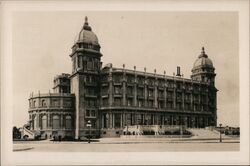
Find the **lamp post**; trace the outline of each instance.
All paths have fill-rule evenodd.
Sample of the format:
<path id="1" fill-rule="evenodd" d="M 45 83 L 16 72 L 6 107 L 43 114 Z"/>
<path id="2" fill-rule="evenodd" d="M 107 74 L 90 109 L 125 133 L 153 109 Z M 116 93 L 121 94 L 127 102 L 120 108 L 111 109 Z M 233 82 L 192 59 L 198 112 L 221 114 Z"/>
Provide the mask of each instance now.
<path id="1" fill-rule="evenodd" d="M 222 127 L 221 129 L 222 125 L 223 124 L 219 124 L 220 128 L 220 142 L 222 142 L 222 137 L 221 133 Z"/>
<path id="2" fill-rule="evenodd" d="M 88 128 L 89 126 L 89 132 L 88 143 L 90 143 L 90 139 L 91 133 L 90 135 L 91 129 L 91 122 L 92 121 L 88 120 L 87 125 Z"/>

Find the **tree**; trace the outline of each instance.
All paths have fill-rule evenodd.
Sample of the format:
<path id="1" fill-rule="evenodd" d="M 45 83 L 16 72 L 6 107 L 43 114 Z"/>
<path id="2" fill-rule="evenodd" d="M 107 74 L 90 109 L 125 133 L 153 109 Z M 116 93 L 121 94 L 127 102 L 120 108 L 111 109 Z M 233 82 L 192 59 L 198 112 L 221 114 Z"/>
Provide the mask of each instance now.
<path id="1" fill-rule="evenodd" d="M 20 128 L 18 128 L 15 126 L 14 126 L 12 131 L 13 135 L 13 139 L 20 139 L 21 137 L 21 135 Z"/>

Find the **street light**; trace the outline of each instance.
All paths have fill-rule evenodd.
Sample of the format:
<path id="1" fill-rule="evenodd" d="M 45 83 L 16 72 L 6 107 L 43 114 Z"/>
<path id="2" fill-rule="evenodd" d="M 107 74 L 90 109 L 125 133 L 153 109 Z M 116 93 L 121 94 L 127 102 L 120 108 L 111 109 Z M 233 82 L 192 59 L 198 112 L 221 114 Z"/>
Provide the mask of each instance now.
<path id="1" fill-rule="evenodd" d="M 91 122 L 92 121 L 88 120 L 87 125 L 88 128 L 89 126 L 89 134 L 88 143 L 90 143 L 90 139 L 91 133 L 90 135 L 91 130 L 90 132 L 91 128 Z"/>
<path id="2" fill-rule="evenodd" d="M 222 124 L 219 124 L 220 128 L 220 142 L 222 142 L 222 137 L 221 132 L 222 128 Z"/>

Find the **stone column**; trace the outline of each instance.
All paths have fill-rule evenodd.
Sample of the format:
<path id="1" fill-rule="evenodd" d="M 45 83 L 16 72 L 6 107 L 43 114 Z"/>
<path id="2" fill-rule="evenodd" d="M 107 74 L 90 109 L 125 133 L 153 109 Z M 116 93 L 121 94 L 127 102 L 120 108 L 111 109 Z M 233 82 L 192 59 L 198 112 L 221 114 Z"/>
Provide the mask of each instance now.
<path id="1" fill-rule="evenodd" d="M 136 108 L 137 104 L 137 85 L 135 81 L 134 86 L 134 88 L 133 101 L 134 99 L 133 104 Z"/>
<path id="2" fill-rule="evenodd" d="M 112 113 L 112 128 L 115 128 L 115 124 L 114 123 L 115 119 L 115 115 L 116 114 Z"/>
<path id="3" fill-rule="evenodd" d="M 37 120 L 37 124 L 36 129 L 40 130 L 41 129 L 40 125 L 41 127 L 40 122 L 40 113 L 38 111 L 37 115 L 37 119 L 35 120 Z"/>
<path id="4" fill-rule="evenodd" d="M 50 112 L 48 112 L 47 115 L 48 115 L 47 118 L 47 129 L 50 129 Z"/>
<path id="5" fill-rule="evenodd" d="M 124 127 L 123 126 L 123 114 L 122 113 L 118 113 L 120 114 L 120 128 Z"/>
<path id="6" fill-rule="evenodd" d="M 176 108 L 176 81 L 174 81 L 174 85 L 173 96 L 173 106 L 175 110 Z"/>
<path id="7" fill-rule="evenodd" d="M 147 91 L 147 85 L 145 83 L 144 88 L 144 107 L 147 107 L 147 94 L 148 96 Z"/>
<path id="8" fill-rule="evenodd" d="M 125 125 L 126 121 L 126 115 L 123 111 L 122 119 L 123 118 L 122 128 L 123 127 L 125 127 L 126 123 Z"/>
<path id="9" fill-rule="evenodd" d="M 112 116 L 111 112 L 107 114 L 109 115 L 109 123 L 109 125 L 108 123 L 110 130 L 112 127 Z"/>
<path id="10" fill-rule="evenodd" d="M 60 97 L 60 108 L 63 108 L 63 97 Z"/>
<path id="11" fill-rule="evenodd" d="M 202 106 L 201 101 L 201 89 L 199 84 L 199 90 L 198 99 L 199 107 L 199 111 L 201 111 L 201 104 Z"/>
<path id="12" fill-rule="evenodd" d="M 158 102 L 157 98 L 158 94 L 158 90 L 157 85 L 155 85 L 154 90 L 154 107 L 157 108 L 158 107 L 158 103 L 157 100 Z"/>
<path id="13" fill-rule="evenodd" d="M 182 90 L 182 110 L 185 110 L 185 97 L 184 90 Z"/>
<path id="14" fill-rule="evenodd" d="M 123 89 L 122 100 L 122 104 L 123 106 L 127 106 L 126 101 L 126 93 L 127 95 L 126 91 L 127 93 L 126 83 L 124 80 L 122 83 Z M 125 78 L 126 77 L 122 78 L 125 79 Z"/>
<path id="15" fill-rule="evenodd" d="M 145 118 L 145 114 L 142 114 L 142 123 L 144 126 Z"/>
<path id="16" fill-rule="evenodd" d="M 61 112 L 60 117 L 61 118 L 60 123 L 61 129 L 63 129 L 64 128 L 63 123 L 63 114 Z"/>
<path id="17" fill-rule="evenodd" d="M 83 61 L 82 56 L 79 56 L 80 60 L 80 67 L 82 70 L 83 66 Z"/>
<path id="18" fill-rule="evenodd" d="M 164 88 L 164 108 L 167 108 L 167 90 L 165 89 L 167 89 L 165 85 Z"/>
<path id="19" fill-rule="evenodd" d="M 111 79 L 109 82 L 109 106 L 112 106 L 113 104 L 113 84 Z"/>
<path id="20" fill-rule="evenodd" d="M 193 100 L 193 93 L 191 91 L 190 97 L 191 101 L 190 106 L 191 104 L 191 111 L 194 111 Z"/>

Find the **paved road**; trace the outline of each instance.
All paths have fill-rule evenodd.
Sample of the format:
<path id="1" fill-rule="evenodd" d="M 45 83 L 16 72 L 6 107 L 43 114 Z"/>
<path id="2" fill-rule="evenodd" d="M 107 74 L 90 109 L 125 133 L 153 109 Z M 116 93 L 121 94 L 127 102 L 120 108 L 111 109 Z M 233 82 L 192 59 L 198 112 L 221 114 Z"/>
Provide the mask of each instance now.
<path id="1" fill-rule="evenodd" d="M 222 142 L 224 143 L 215 142 L 209 141 L 211 142 L 164 142 L 154 143 L 156 142 L 140 143 L 133 142 L 127 143 L 91 143 L 89 144 L 85 142 L 53 142 L 32 142 L 26 143 L 18 142 L 14 143 L 14 151 L 31 152 L 29 151 L 50 152 L 156 152 L 179 151 L 234 151 L 238 151 L 240 146 L 239 142 Z"/>

